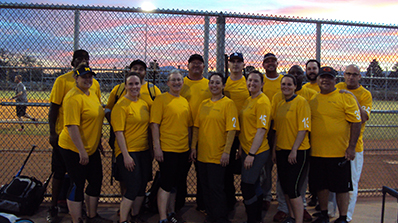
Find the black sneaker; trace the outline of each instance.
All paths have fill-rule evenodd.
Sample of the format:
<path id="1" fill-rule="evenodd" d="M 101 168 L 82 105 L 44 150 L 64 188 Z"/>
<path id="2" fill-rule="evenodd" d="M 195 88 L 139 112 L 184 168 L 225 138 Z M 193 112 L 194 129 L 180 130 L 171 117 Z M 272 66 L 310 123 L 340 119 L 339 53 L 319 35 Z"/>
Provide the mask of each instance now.
<path id="1" fill-rule="evenodd" d="M 175 214 L 177 213 L 171 213 L 168 217 L 168 219 L 167 217 L 168 222 L 173 223 L 185 223 L 187 222 L 180 217 Z"/>
<path id="2" fill-rule="evenodd" d="M 281 223 L 295 223 L 295 219 L 293 219 L 293 218 L 289 216 L 290 217 L 288 217 Z"/>
<path id="3" fill-rule="evenodd" d="M 348 223 L 348 221 L 344 218 L 340 217 L 333 222 L 335 223 Z"/>
<path id="4" fill-rule="evenodd" d="M 113 221 L 109 219 L 106 219 L 97 214 L 96 215 L 96 216 L 92 218 L 87 217 L 86 219 L 86 223 L 113 223 Z"/>
<path id="5" fill-rule="evenodd" d="M 327 216 L 322 215 L 320 216 L 314 221 L 311 223 L 329 223 L 329 217 Z"/>
<path id="6" fill-rule="evenodd" d="M 58 207 L 56 206 L 52 206 L 48 208 L 47 215 L 46 219 L 48 223 L 53 223 L 57 222 L 58 214 Z"/>

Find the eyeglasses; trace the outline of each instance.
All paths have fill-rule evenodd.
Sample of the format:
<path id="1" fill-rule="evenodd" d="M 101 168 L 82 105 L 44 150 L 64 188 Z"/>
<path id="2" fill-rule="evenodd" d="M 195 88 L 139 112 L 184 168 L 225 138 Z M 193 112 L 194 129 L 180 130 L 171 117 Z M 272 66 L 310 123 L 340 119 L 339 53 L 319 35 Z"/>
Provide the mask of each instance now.
<path id="1" fill-rule="evenodd" d="M 355 77 L 361 75 L 359 73 L 355 73 L 345 72 L 344 74 L 348 76 L 354 76 Z"/>

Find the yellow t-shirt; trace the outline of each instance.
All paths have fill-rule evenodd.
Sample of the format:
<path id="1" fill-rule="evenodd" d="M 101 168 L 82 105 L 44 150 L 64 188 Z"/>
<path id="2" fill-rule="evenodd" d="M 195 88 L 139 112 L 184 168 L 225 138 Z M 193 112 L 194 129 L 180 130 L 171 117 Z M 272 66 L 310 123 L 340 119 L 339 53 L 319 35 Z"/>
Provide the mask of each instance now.
<path id="1" fill-rule="evenodd" d="M 180 95 L 184 97 L 189 103 L 191 109 L 192 115 L 192 120 L 194 120 L 195 119 L 198 112 L 199 106 L 203 100 L 207 99 L 211 97 L 211 93 L 209 89 L 208 83 L 208 79 L 204 78 L 200 80 L 192 80 L 187 77 L 184 77 L 184 83 L 180 93 Z"/>
<path id="2" fill-rule="evenodd" d="M 320 92 L 320 89 L 317 83 L 312 84 L 311 82 L 308 82 L 304 84 L 303 87 L 304 88 L 309 88 L 315 90 L 316 92 Z"/>
<path id="3" fill-rule="evenodd" d="M 311 156 L 320 157 L 344 157 L 345 152 L 348 147 L 350 136 L 350 129 L 351 123 L 361 122 L 360 112 L 356 102 L 352 95 L 344 93 L 339 93 L 339 89 L 335 89 L 332 93 L 326 94 L 317 93 L 310 101 L 311 115 L 311 142 Z"/>
<path id="4" fill-rule="evenodd" d="M 261 93 L 260 95 L 253 99 L 250 97 L 247 99 L 239 115 L 240 127 L 241 130 L 239 135 L 239 139 L 242 147 L 245 152 L 249 153 L 251 147 L 255 136 L 258 128 L 263 128 L 267 130 L 264 136 L 263 141 L 256 154 L 269 150 L 267 135 L 270 126 L 271 118 L 271 104 L 268 98 L 265 94 Z"/>
<path id="5" fill-rule="evenodd" d="M 66 94 L 75 86 L 76 86 L 76 81 L 73 75 L 74 75 L 74 71 L 71 71 L 58 77 L 55 81 L 52 90 L 50 94 L 50 102 L 61 106 L 58 113 L 56 124 L 56 132 L 59 136 L 64 127 L 64 114 L 63 103 L 62 103 Z M 91 88 L 95 90 L 95 94 L 97 95 L 99 100 L 101 101 L 101 95 L 100 86 L 97 80 L 93 79 L 93 83 Z"/>
<path id="6" fill-rule="evenodd" d="M 369 118 L 370 120 L 370 116 L 372 105 L 372 96 L 370 92 L 362 86 L 356 89 L 352 90 L 347 89 L 347 86 L 345 82 L 341 82 L 336 85 L 336 88 L 341 89 L 347 90 L 353 93 L 357 99 L 361 107 L 367 112 Z M 365 128 L 366 123 L 362 123 L 361 127 L 361 131 L 356 147 L 356 152 L 362 152 L 364 148 L 363 141 L 363 135 Z"/>
<path id="7" fill-rule="evenodd" d="M 166 92 L 156 97 L 152 106 L 150 117 L 150 123 L 154 123 L 159 124 L 160 138 L 160 142 L 162 151 L 180 153 L 185 152 L 189 150 L 188 133 L 188 128 L 192 126 L 192 116 L 189 105 L 188 101 L 183 97 L 176 97 Z"/>
<path id="8" fill-rule="evenodd" d="M 228 131 L 239 130 L 239 126 L 238 113 L 234 102 L 227 97 L 225 97 L 215 102 L 210 99 L 204 100 L 199 107 L 199 111 L 195 121 L 194 126 L 199 128 L 197 158 L 199 162 L 220 164 L 220 160 L 224 150 Z"/>
<path id="9" fill-rule="evenodd" d="M 303 97 L 309 102 L 310 100 L 317 92 L 309 88 L 303 88 L 298 91 L 297 91 L 294 93 Z M 280 93 L 276 93 L 272 99 L 272 110 L 271 115 L 272 113 L 272 120 L 274 117 L 276 112 L 276 108 L 279 102 L 283 100 L 284 100 L 284 96 L 282 92 L 278 92 Z"/>
<path id="10" fill-rule="evenodd" d="M 149 115 L 149 108 L 147 104 L 144 100 L 140 99 L 135 102 L 130 100 L 123 96 L 116 104 L 112 110 L 111 115 L 111 123 L 114 131 L 122 131 L 125 138 L 128 153 L 129 152 L 137 152 L 144 151 L 148 149 L 148 137 Z M 116 139 L 115 139 L 115 157 L 122 153 Z"/>
<path id="11" fill-rule="evenodd" d="M 265 74 L 264 77 L 263 92 L 269 99 L 271 101 L 273 97 L 276 93 L 281 92 L 281 80 L 283 76 L 284 75 L 278 74 L 279 76 L 276 78 L 268 78 Z"/>
<path id="12" fill-rule="evenodd" d="M 77 148 L 70 137 L 67 125 L 73 125 L 78 126 L 81 138 L 84 146 L 89 156 L 93 154 L 97 150 L 100 140 L 104 115 L 104 111 L 94 89 L 89 88 L 90 95 L 84 94 L 81 90 L 74 86 L 66 95 L 63 102 L 64 106 L 64 121 L 65 125 L 59 137 L 59 143 L 60 147 L 73 151 L 77 153 L 79 152 Z"/>
<path id="13" fill-rule="evenodd" d="M 148 85 L 149 83 L 149 88 L 151 92 L 153 97 L 157 97 L 156 96 L 161 94 L 161 92 L 157 86 L 152 84 L 153 83 L 146 82 L 145 84 L 141 86 L 140 93 L 140 99 L 144 100 L 148 105 L 150 109 L 151 105 L 152 107 L 153 101 L 148 90 Z M 115 105 L 116 100 L 116 96 L 119 91 L 119 88 L 123 88 L 123 92 L 120 95 L 118 99 L 122 97 L 126 94 L 125 85 L 123 84 L 119 84 L 114 87 L 111 92 L 109 96 L 107 104 L 105 108 L 112 110 L 114 105 Z"/>
<path id="14" fill-rule="evenodd" d="M 276 141 L 277 150 L 291 150 L 297 137 L 298 131 L 307 131 L 305 137 L 298 150 L 306 150 L 310 148 L 308 133 L 311 129 L 311 111 L 308 103 L 306 99 L 301 96 L 297 95 L 294 98 L 287 101 L 285 100 L 281 100 L 276 107 L 276 113 L 272 116 L 274 116 L 274 124 L 273 128 L 276 130 L 277 142 Z"/>
<path id="15" fill-rule="evenodd" d="M 239 112 L 242 108 L 246 100 L 250 95 L 246 85 L 246 79 L 243 75 L 242 78 L 238 80 L 234 81 L 229 76 L 228 78 L 225 85 L 224 92 L 225 96 L 226 96 L 234 101 L 238 111 Z"/>

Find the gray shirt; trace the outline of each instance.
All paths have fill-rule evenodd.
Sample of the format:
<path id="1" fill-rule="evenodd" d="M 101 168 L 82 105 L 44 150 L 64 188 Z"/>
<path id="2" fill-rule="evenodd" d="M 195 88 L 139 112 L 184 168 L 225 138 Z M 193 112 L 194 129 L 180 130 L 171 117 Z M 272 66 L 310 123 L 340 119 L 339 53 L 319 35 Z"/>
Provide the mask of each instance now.
<path id="1" fill-rule="evenodd" d="M 17 97 L 16 98 L 16 102 L 28 102 L 27 97 L 27 95 L 26 88 L 22 82 L 18 83 L 15 89 L 16 93 L 17 94 L 22 91 L 22 95 L 21 95 Z"/>

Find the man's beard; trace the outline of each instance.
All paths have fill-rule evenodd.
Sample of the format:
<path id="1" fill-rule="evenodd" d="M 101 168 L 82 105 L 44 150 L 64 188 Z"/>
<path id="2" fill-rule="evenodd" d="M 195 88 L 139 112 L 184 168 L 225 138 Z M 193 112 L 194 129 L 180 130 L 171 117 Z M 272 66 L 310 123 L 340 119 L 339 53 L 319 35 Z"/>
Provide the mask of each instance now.
<path id="1" fill-rule="evenodd" d="M 317 78 L 317 74 L 316 76 L 312 78 L 311 76 L 307 74 L 306 76 L 308 80 L 313 81 L 315 81 Z M 311 74 L 313 74 L 312 72 Z"/>

